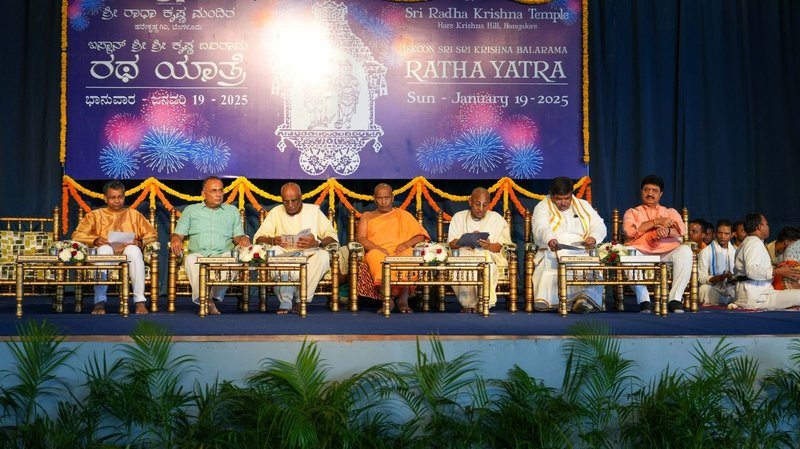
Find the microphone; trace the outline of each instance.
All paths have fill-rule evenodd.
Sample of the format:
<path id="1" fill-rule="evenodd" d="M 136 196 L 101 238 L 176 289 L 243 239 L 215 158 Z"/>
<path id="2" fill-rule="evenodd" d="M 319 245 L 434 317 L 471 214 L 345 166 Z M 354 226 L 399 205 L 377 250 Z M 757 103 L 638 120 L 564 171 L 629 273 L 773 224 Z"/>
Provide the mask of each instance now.
<path id="1" fill-rule="evenodd" d="M 578 216 L 579 215 L 575 214 L 574 213 L 573 218 L 578 218 Z"/>

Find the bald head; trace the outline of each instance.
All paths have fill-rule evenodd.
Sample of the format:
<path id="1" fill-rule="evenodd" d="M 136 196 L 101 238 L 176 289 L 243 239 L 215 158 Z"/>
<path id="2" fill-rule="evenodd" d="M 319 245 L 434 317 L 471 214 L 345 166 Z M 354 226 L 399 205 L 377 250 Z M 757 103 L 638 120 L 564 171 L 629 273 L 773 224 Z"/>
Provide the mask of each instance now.
<path id="1" fill-rule="evenodd" d="M 299 185 L 293 182 L 290 182 L 283 185 L 280 192 L 281 199 L 285 210 L 288 215 L 295 215 L 301 211 L 302 207 L 302 194 Z"/>
<path id="2" fill-rule="evenodd" d="M 473 190 L 469 200 L 470 212 L 471 215 L 474 219 L 479 220 L 484 218 L 489 208 L 490 200 L 490 195 L 487 189 L 482 187 L 478 187 Z"/>
<path id="3" fill-rule="evenodd" d="M 374 201 L 377 207 L 377 211 L 380 213 L 387 213 L 393 209 L 393 190 L 389 184 L 381 183 L 374 187 Z"/>

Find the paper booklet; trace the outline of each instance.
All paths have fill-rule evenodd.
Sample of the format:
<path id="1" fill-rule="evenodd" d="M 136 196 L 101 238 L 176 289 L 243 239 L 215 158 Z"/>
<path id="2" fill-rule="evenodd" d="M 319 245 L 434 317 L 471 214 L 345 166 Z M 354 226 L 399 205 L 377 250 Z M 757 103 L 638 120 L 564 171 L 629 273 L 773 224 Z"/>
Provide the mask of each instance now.
<path id="1" fill-rule="evenodd" d="M 300 237 L 310 236 L 312 231 L 308 228 L 305 228 L 298 233 L 293 235 L 287 234 L 281 235 L 281 239 L 285 247 L 296 247 L 298 241 Z"/>
<path id="2" fill-rule="evenodd" d="M 489 236 L 489 232 L 472 232 L 470 233 L 466 233 L 461 236 L 457 243 L 457 245 L 465 247 L 479 248 L 478 240 L 488 240 Z"/>
<path id="3" fill-rule="evenodd" d="M 107 239 L 109 243 L 132 243 L 135 238 L 135 234 L 131 232 L 124 232 L 110 231 Z"/>
<path id="4" fill-rule="evenodd" d="M 586 251 L 586 248 L 584 242 L 577 242 L 569 244 L 559 243 L 557 245 L 557 251 L 565 250 L 569 250 Z"/>

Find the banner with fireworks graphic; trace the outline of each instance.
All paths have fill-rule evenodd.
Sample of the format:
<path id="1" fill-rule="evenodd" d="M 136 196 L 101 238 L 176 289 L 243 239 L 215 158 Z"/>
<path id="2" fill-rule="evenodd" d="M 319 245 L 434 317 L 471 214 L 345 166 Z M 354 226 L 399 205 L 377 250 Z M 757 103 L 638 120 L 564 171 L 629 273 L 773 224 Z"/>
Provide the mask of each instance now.
<path id="1" fill-rule="evenodd" d="M 66 68 L 64 165 L 66 174 L 76 179 L 197 179 L 211 175 L 257 179 L 311 179 L 331 177 L 361 179 L 407 179 L 422 175 L 430 179 L 552 178 L 560 175 L 578 178 L 586 174 L 584 88 L 585 22 L 581 0 L 555 0 L 537 5 L 507 0 L 444 0 L 392 2 L 368 0 L 65 0 Z"/>

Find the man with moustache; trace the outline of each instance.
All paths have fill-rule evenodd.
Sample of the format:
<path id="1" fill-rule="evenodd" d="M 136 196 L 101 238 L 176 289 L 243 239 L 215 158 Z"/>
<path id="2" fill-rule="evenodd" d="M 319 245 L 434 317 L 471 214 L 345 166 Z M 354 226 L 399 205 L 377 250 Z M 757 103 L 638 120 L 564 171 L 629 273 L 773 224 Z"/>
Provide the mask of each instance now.
<path id="1" fill-rule="evenodd" d="M 184 258 L 184 266 L 191 285 L 193 303 L 199 304 L 199 269 L 196 258 L 229 255 L 235 246 L 246 247 L 252 245 L 249 237 L 244 233 L 238 209 L 223 202 L 223 183 L 220 178 L 214 176 L 204 179 L 202 186 L 203 202 L 187 206 L 181 214 L 170 240 L 170 249 L 173 254 L 180 255 L 183 251 L 183 240 L 189 236 L 189 253 Z M 208 315 L 220 315 L 217 306 L 223 299 L 228 286 L 214 286 L 211 290 L 212 301 L 208 301 Z"/>
<path id="2" fill-rule="evenodd" d="M 682 302 L 682 295 L 691 278 L 692 252 L 689 246 L 681 244 L 685 226 L 680 215 L 675 209 L 660 205 L 664 184 L 663 179 L 655 175 L 647 175 L 641 182 L 642 205 L 627 210 L 624 216 L 623 225 L 627 246 L 631 246 L 647 255 L 659 255 L 662 262 L 672 262 L 673 266 L 672 286 L 668 296 L 668 311 L 676 313 L 683 313 Z M 653 310 L 648 291 L 642 284 L 634 287 L 640 313 L 649 313 Z"/>
<path id="3" fill-rule="evenodd" d="M 273 208 L 254 235 L 255 242 L 273 245 L 277 255 L 300 250 L 308 257 L 306 283 L 308 295 L 307 302 L 312 301 L 318 285 L 330 268 L 330 254 L 323 248 L 330 244 L 338 241 L 337 234 L 327 217 L 321 211 L 318 205 L 302 203 L 302 193 L 298 184 L 290 182 L 283 185 L 280 192 L 282 204 Z M 277 286 L 274 291 L 280 302 L 277 314 L 299 313 L 299 293 L 295 286 Z M 288 235 L 300 235 L 294 242 L 283 239 Z M 309 234 L 299 234 L 307 229 Z"/>
<path id="4" fill-rule="evenodd" d="M 498 266 L 508 266 L 507 258 L 502 254 L 503 244 L 511 244 L 510 229 L 507 222 L 499 213 L 489 210 L 490 196 L 488 191 L 481 186 L 473 190 L 469 200 L 469 210 L 461 211 L 453 215 L 448 229 L 449 247 L 454 250 L 458 250 L 463 255 L 472 255 L 485 256 L 490 262 L 490 307 L 495 306 L 497 299 L 496 291 L 498 279 Z M 476 286 L 452 286 L 461 305 L 461 313 L 476 313 L 478 300 Z M 465 234 L 472 232 L 485 232 L 489 234 L 487 239 L 477 239 L 477 247 L 463 247 L 458 244 L 460 238 Z"/>

